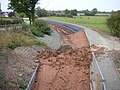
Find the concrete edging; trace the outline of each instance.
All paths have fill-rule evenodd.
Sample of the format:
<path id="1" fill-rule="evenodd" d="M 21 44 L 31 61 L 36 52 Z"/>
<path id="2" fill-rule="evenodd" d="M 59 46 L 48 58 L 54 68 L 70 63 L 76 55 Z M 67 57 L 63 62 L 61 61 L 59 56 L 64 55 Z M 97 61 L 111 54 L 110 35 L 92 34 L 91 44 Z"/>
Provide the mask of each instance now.
<path id="1" fill-rule="evenodd" d="M 105 81 L 105 80 L 101 71 L 98 63 L 94 54 L 94 52 L 92 52 L 93 61 L 91 62 L 95 62 L 100 73 L 100 75 L 103 81 Z M 85 32 L 87 38 L 90 45 L 90 48 L 92 44 L 90 39 L 87 33 Z M 90 89 L 93 90 L 92 86 L 91 75 L 90 78 Z M 107 90 L 106 87 L 106 86 L 105 82 L 101 82 L 103 83 L 103 89 L 106 90 Z M 92 65 L 90 65 L 90 73 L 93 72 L 91 71 Z"/>
<path id="2" fill-rule="evenodd" d="M 35 69 L 35 71 L 34 71 L 30 80 L 28 84 L 26 89 L 24 90 L 31 90 L 36 78 L 36 75 L 39 67 L 39 63 Z"/>

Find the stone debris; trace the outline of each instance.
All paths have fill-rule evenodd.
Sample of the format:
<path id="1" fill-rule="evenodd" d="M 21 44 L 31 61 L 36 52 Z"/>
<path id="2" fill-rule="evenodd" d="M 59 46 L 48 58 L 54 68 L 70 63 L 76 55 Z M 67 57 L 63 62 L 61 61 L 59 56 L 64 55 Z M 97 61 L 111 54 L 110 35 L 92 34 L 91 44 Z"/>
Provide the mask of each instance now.
<path id="1" fill-rule="evenodd" d="M 91 89 L 89 87 L 90 78 L 89 80 L 90 74 L 90 66 L 92 58 L 91 53 L 89 48 L 80 48 L 82 49 L 77 48 L 75 49 L 64 50 L 59 51 L 51 50 L 46 50 L 38 54 L 40 55 L 38 55 L 40 62 L 40 71 L 42 72 L 38 72 L 38 76 L 39 75 L 37 79 L 38 82 L 35 85 L 33 90 L 84 90 L 82 89 L 87 90 Z M 38 85 L 37 87 L 35 86 Z"/>
<path id="2" fill-rule="evenodd" d="M 35 63 L 39 63 L 39 60 L 34 60 Z"/>

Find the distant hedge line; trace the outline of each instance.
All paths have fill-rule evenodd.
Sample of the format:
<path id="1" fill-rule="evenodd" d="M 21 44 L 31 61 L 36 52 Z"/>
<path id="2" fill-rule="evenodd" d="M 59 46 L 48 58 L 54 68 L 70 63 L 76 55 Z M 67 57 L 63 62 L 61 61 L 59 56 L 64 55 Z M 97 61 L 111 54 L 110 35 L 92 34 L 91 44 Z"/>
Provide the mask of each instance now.
<path id="1" fill-rule="evenodd" d="M 109 18 L 107 20 L 107 24 L 110 29 L 111 33 L 111 35 L 115 36 L 120 37 L 120 10 L 116 11 L 113 11 Z"/>
<path id="2" fill-rule="evenodd" d="M 21 23 L 21 20 L 16 19 L 14 20 L 0 20 L 0 25 L 4 25 L 13 24 L 17 24 Z"/>

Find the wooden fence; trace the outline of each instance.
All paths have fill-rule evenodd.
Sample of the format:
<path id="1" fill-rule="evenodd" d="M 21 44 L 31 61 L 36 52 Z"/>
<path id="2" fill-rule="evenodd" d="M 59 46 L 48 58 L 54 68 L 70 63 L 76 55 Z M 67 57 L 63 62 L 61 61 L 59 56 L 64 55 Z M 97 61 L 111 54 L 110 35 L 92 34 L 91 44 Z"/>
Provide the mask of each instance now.
<path id="1" fill-rule="evenodd" d="M 0 25 L 0 31 L 13 30 L 18 30 L 22 29 L 22 28 L 21 24 L 11 24 L 7 25 Z"/>

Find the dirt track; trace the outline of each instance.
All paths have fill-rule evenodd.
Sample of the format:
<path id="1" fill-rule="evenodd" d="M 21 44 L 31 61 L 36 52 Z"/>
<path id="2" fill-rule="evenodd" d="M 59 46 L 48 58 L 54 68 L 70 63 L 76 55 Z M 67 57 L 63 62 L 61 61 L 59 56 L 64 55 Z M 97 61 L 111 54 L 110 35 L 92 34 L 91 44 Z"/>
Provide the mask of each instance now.
<path id="1" fill-rule="evenodd" d="M 51 25 L 54 29 L 60 30 L 59 31 L 63 40 L 63 48 L 62 46 L 58 51 L 48 50 L 47 50 L 39 54 L 38 53 L 38 57 L 40 61 L 40 68 L 38 71 L 38 72 L 35 85 L 34 85 L 32 90 L 90 90 L 90 68 L 91 58 L 91 54 L 88 41 L 85 34 L 83 30 L 80 31 L 76 33 L 72 33 L 55 26 Z M 65 46 L 64 45 L 67 45 L 67 47 Z"/>

